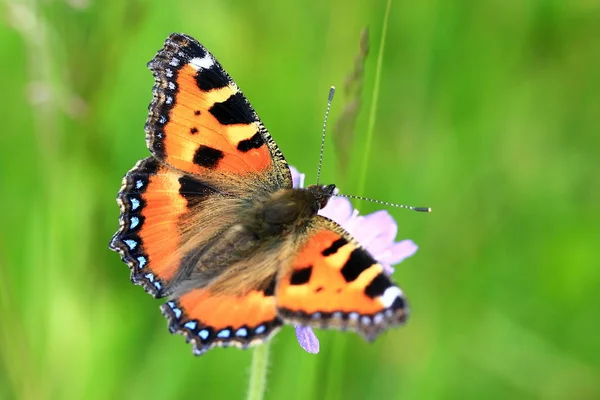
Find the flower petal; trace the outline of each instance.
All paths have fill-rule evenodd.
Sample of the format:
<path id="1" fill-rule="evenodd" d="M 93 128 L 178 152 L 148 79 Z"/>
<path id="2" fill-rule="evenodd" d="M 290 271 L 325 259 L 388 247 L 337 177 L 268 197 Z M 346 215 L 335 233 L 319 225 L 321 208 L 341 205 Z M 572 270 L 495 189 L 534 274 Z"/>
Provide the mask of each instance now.
<path id="1" fill-rule="evenodd" d="M 295 167 L 291 166 L 289 166 L 289 167 L 292 177 L 293 188 L 303 188 L 304 184 L 305 174 L 301 174 Z"/>
<path id="2" fill-rule="evenodd" d="M 295 326 L 295 330 L 298 342 L 303 349 L 308 352 L 316 355 L 319 351 L 319 341 L 311 327 Z"/>
<path id="3" fill-rule="evenodd" d="M 347 198 L 334 196 L 330 199 L 325 207 L 319 211 L 319 215 L 321 215 L 331 219 L 343 226 L 346 222 L 352 216 L 353 210 L 351 202 Z"/>
<path id="4" fill-rule="evenodd" d="M 395 221 L 391 215 L 385 210 L 381 210 L 368 215 L 364 216 L 360 225 L 361 237 L 359 240 L 364 247 L 379 260 L 378 254 L 391 246 L 394 242 L 397 232 L 397 226 Z"/>
<path id="5" fill-rule="evenodd" d="M 382 266 L 385 274 L 390 275 L 396 270 L 388 264 L 384 263 L 381 263 Z"/>
<path id="6" fill-rule="evenodd" d="M 391 264 L 397 264 L 409 257 L 415 254 L 419 247 L 411 240 L 403 240 L 390 246 L 382 256 L 380 261 Z"/>

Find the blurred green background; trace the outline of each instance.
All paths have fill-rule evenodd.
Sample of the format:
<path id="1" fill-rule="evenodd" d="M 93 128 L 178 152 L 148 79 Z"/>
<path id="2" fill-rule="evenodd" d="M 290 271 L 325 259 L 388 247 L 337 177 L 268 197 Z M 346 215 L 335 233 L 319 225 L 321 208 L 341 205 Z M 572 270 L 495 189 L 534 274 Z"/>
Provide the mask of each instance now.
<path id="1" fill-rule="evenodd" d="M 129 282 L 129 270 L 106 245 L 119 224 L 115 198 L 123 175 L 139 159 L 147 156 L 143 128 L 151 95 L 152 77 L 145 65 L 173 30 L 192 34 L 215 54 L 247 95 L 291 164 L 308 173 L 307 182 L 315 180 L 321 125 L 329 84 L 339 88 L 330 119 L 332 127 L 345 105 L 344 80 L 352 70 L 362 28 L 371 27 L 371 52 L 366 62 L 364 100 L 347 168 L 340 167 L 332 139 L 327 144 L 322 182 L 336 182 L 344 192 L 407 204 L 432 206 L 432 215 L 391 209 L 399 224 L 399 239 L 412 238 L 421 249 L 397 268 L 395 278 L 411 299 L 412 315 L 407 326 L 387 332 L 371 345 L 351 333 L 319 332 L 322 352 L 315 356 L 300 350 L 291 328 L 284 329 L 272 340 L 267 399 L 465 399 L 600 399 L 600 44 L 600 2 L 589 0 L 455 1 L 393 2 L 382 68 L 382 82 L 364 192 L 359 193 L 366 128 L 385 2 L 375 1 L 248 2 L 244 1 L 67 1 L 3 0 L 0 30 L 0 64 L 3 99 L 0 113 L 4 138 L 0 150 L 1 223 L 0 240 L 0 399 L 138 399 L 244 398 L 252 352 L 220 348 L 195 358 L 181 336 L 169 335 L 157 301 Z M 362 203 L 362 212 L 376 211 L 376 204 Z"/>

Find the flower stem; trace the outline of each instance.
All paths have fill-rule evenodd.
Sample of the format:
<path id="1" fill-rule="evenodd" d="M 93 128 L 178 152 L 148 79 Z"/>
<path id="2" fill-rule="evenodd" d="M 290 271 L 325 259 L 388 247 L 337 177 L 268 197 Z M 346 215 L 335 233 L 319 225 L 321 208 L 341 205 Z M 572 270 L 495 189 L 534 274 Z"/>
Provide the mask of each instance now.
<path id="1" fill-rule="evenodd" d="M 253 351 L 252 366 L 251 364 L 250 379 L 247 400 L 263 400 L 265 391 L 268 361 L 270 342 L 268 341 L 265 343 L 256 347 Z"/>
<path id="2" fill-rule="evenodd" d="M 386 36 L 392 0 L 387 0 L 382 29 L 378 55 L 376 66 L 373 91 L 370 109 L 368 119 L 366 142 L 364 148 L 364 154 L 361 172 L 359 176 L 359 187 L 358 191 L 359 195 L 363 194 L 365 187 L 370 154 L 375 123 L 381 77 L 384 47 Z"/>
<path id="3" fill-rule="evenodd" d="M 337 335 L 336 337 L 329 341 L 329 349 L 327 375 L 327 379 L 325 379 L 324 398 L 329 400 L 342 399 L 344 391 L 345 368 L 342 366 L 345 366 L 347 361 L 346 351 L 348 340 L 348 336 Z"/>

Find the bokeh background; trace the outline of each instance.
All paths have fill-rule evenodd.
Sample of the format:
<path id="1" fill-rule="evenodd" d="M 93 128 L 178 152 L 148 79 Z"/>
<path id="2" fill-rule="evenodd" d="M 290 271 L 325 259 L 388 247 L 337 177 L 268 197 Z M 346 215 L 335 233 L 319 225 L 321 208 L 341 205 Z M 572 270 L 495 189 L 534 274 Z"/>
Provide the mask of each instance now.
<path id="1" fill-rule="evenodd" d="M 2 144 L 0 148 L 0 398 L 5 399 L 240 399 L 246 395 L 252 352 L 221 348 L 195 358 L 181 336 L 169 335 L 157 301 L 129 282 L 129 270 L 106 245 L 118 226 L 117 192 L 123 175 L 138 159 L 147 156 L 143 128 L 153 80 L 145 65 L 173 30 L 194 35 L 217 56 L 253 104 L 291 164 L 315 179 L 322 120 L 329 85 L 338 86 L 323 170 L 323 181 L 337 183 L 345 193 L 433 208 L 431 215 L 391 209 L 399 225 L 398 239 L 411 238 L 421 247 L 416 255 L 399 265 L 394 276 L 411 299 L 412 315 L 407 326 L 389 331 L 372 344 L 351 333 L 319 332 L 322 353 L 313 356 L 301 350 L 290 327 L 272 340 L 267 399 L 594 399 L 600 398 L 600 121 L 600 3 L 592 0 L 454 1 L 392 2 L 377 115 L 369 157 L 365 158 L 366 129 L 385 5 L 384 1 L 181 1 L 5 0 L 1 3 L 0 47 Z M 365 62 L 362 98 L 354 135 L 334 129 L 350 98 L 343 84 L 355 67 L 361 31 L 370 27 L 370 52 Z M 378 210 L 377 204 L 361 203 L 361 212 Z M 367 180 L 359 181 L 364 166 Z"/>

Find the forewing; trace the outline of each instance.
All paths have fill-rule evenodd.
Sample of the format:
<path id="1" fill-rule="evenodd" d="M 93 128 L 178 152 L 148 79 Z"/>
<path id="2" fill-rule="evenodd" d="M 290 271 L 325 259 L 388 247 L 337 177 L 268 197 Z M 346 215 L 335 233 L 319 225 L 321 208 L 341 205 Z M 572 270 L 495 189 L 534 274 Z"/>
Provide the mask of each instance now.
<path id="1" fill-rule="evenodd" d="M 147 146 L 156 157 L 182 172 L 201 176 L 204 182 L 230 192 L 245 191 L 252 186 L 263 189 L 291 188 L 291 175 L 284 157 L 245 96 L 211 53 L 193 38 L 182 34 L 172 34 L 166 40 L 164 46 L 148 64 L 156 79 L 146 127 Z"/>

